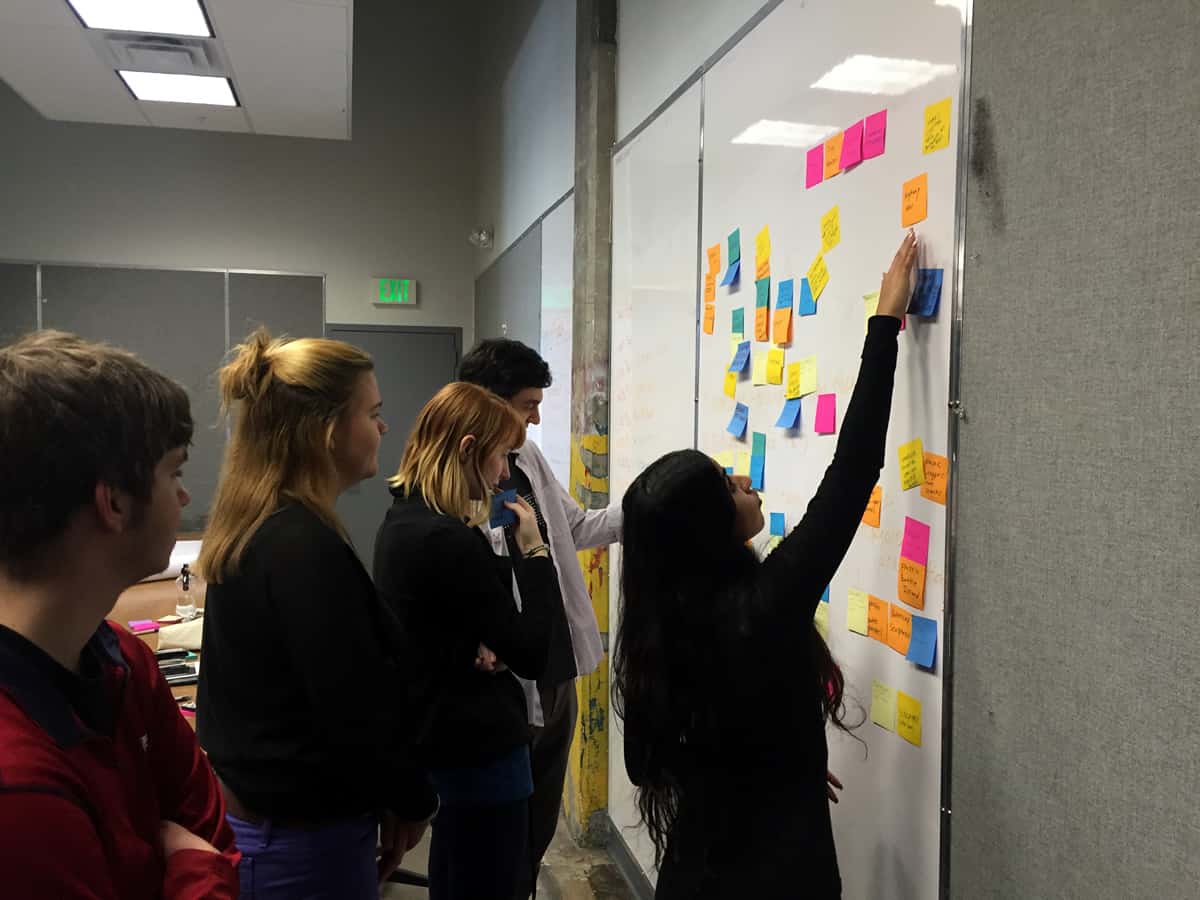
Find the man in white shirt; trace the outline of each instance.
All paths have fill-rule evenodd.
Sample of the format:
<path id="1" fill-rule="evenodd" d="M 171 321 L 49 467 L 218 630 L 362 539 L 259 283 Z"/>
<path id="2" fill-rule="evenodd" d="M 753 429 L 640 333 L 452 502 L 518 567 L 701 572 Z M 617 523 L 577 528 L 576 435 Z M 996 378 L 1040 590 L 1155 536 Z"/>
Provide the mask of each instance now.
<path id="1" fill-rule="evenodd" d="M 533 733 L 531 756 L 534 793 L 530 801 L 530 880 L 513 900 L 525 900 L 532 892 L 540 862 L 554 834 L 561 804 L 569 751 L 574 734 L 578 712 L 575 678 L 595 671 L 605 652 L 585 581 L 576 552 L 620 541 L 621 515 L 620 505 L 601 510 L 584 510 L 558 482 L 539 447 L 529 440 L 510 459 L 510 478 L 501 489 L 515 489 L 533 508 L 557 570 L 568 632 L 553 634 L 547 669 L 537 681 L 524 683 Z M 481 342 L 462 361 L 458 378 L 487 388 L 507 400 L 528 425 L 539 424 L 543 390 L 552 383 L 549 366 L 535 350 L 516 340 L 491 339 Z M 493 529 L 489 535 L 496 553 L 513 556 L 511 535 L 504 529 Z"/>

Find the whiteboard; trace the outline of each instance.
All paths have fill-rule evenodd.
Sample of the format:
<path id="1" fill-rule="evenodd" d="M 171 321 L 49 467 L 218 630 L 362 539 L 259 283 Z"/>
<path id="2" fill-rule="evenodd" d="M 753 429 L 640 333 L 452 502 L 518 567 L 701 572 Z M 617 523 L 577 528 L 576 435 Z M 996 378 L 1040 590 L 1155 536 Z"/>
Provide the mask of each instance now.
<path id="1" fill-rule="evenodd" d="M 816 355 L 819 393 L 836 393 L 839 427 L 857 374 L 865 327 L 864 294 L 874 291 L 903 234 L 900 217 L 902 183 L 925 172 L 928 177 L 928 216 L 917 227 L 923 247 L 920 265 L 945 270 L 939 315 L 929 321 L 910 316 L 902 334 L 884 472 L 881 528 L 862 527 L 830 587 L 830 645 L 846 676 L 851 719 L 860 708 L 866 722 L 854 732 L 867 748 L 837 731 L 829 732 L 831 767 L 847 786 L 832 814 L 846 898 L 930 898 L 938 896 L 941 806 L 942 649 L 944 644 L 946 508 L 899 486 L 898 445 L 920 437 L 926 451 L 947 456 L 952 294 L 956 271 L 957 140 L 962 77 L 963 19 L 959 8 L 930 0 L 903 0 L 887 5 L 865 0 L 786 0 L 706 72 L 700 84 L 703 110 L 702 201 L 680 195 L 672 217 L 663 210 L 670 197 L 656 183 L 653 197 L 622 197 L 620 184 L 614 186 L 614 379 L 623 366 L 637 367 L 635 382 L 653 391 L 684 380 L 679 365 L 698 326 L 696 296 L 680 290 L 677 310 L 630 313 L 619 304 L 617 260 L 644 252 L 637 242 L 696 226 L 695 205 L 700 204 L 701 247 L 720 243 L 723 272 L 729 232 L 739 227 L 744 271 L 738 289 L 717 288 L 714 334 L 699 336 L 696 446 L 710 454 L 751 449 L 750 432 L 766 433 L 764 512 L 784 512 L 789 530 L 799 521 L 833 454 L 837 436 L 813 434 L 816 395 L 804 397 L 799 433 L 773 427 L 784 403 L 783 385 L 753 386 L 748 376 L 737 385 L 736 399 L 751 408 L 744 442 L 725 432 L 735 403 L 722 390 L 730 356 L 730 318 L 733 308 L 744 307 L 747 337 L 753 339 L 755 234 L 765 225 L 771 230 L 771 313 L 781 279 L 794 278 L 796 290 L 821 247 L 820 217 L 836 204 L 840 210 L 841 243 L 824 256 L 831 277 L 814 316 L 792 318 L 793 342 L 785 348 L 787 362 Z M 915 613 L 937 620 L 938 654 L 933 671 L 921 670 L 887 645 L 847 631 L 847 593 L 854 588 L 898 605 L 897 572 L 905 515 L 931 526 L 924 609 Z M 766 119 L 843 129 L 886 107 L 889 116 L 885 153 L 808 190 L 805 184 L 805 154 L 811 144 L 787 147 L 732 142 L 755 122 Z M 639 470 L 663 451 L 690 445 L 678 411 L 653 401 L 634 420 L 614 418 L 614 498 L 628 481 L 624 466 Z M 940 66 L 928 81 L 891 96 L 810 88 L 839 63 L 855 54 L 923 61 Z M 870 722 L 871 684 L 876 679 L 919 700 L 923 711 L 920 748 Z M 618 324 L 638 330 L 690 312 L 692 331 L 664 322 L 669 332 L 642 342 L 673 341 L 674 352 L 646 357 L 617 342 Z M 952 110 L 949 147 L 924 155 L 921 144 L 925 107 L 949 96 Z M 700 135 L 675 135 L 680 164 L 697 153 Z M 621 769 L 619 723 L 615 723 L 611 769 Z M 701 248 L 692 260 L 693 286 L 707 264 Z M 663 123 L 660 118 L 623 152 L 636 157 L 640 141 Z M 621 176 L 630 159 L 617 154 L 614 175 Z M 755 354 L 775 345 L 753 342 Z M 617 448 L 632 444 L 620 460 Z"/>

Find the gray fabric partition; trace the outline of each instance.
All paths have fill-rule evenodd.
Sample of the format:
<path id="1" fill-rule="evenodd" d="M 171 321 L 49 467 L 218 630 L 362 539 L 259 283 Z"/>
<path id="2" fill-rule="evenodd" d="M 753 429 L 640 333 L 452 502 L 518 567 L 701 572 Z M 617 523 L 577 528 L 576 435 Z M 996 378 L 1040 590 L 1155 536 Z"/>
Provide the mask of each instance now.
<path id="1" fill-rule="evenodd" d="M 1195 611 L 1200 562 L 1200 174 L 1196 151 L 1200 103 L 1200 19 L 1195 1 L 1065 4 L 1015 0 L 974 5 L 971 166 L 966 219 L 962 394 L 968 418 L 961 431 L 954 637 L 951 894 L 971 900 L 990 898 L 1193 898 L 1200 889 L 1200 618 Z"/>
<path id="2" fill-rule="evenodd" d="M 0 346 L 8 343 L 17 337 L 35 329 L 37 324 L 36 266 L 31 264 L 16 264 L 0 263 Z"/>
<path id="3" fill-rule="evenodd" d="M 476 281 L 475 337 L 477 341 L 487 338 L 506 337 L 521 341 L 535 349 L 540 349 L 541 313 L 541 221 L 504 252 Z"/>
<path id="4" fill-rule="evenodd" d="M 229 277 L 229 316 L 231 345 L 236 345 L 253 329 L 264 323 L 275 336 L 305 337 L 322 337 L 324 332 L 324 279 L 320 276 L 231 273 Z"/>

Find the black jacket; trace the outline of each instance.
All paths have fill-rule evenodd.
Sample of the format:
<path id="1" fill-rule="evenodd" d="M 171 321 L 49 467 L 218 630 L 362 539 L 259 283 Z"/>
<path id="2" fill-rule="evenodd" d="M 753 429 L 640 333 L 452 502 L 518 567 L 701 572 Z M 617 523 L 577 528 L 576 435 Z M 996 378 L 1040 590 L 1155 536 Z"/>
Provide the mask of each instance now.
<path id="1" fill-rule="evenodd" d="M 523 690 L 513 673 L 534 680 L 545 670 L 552 627 L 555 619 L 565 619 L 553 564 L 548 558 L 511 560 L 494 554 L 481 531 L 429 508 L 418 490 L 405 499 L 402 488 L 395 488 L 393 502 L 378 533 L 375 548 L 375 579 L 380 593 L 398 617 L 404 638 L 407 675 L 406 703 L 418 715 L 421 758 L 430 766 L 476 766 L 498 758 L 531 739 Z M 478 644 L 486 644 L 510 670 L 491 674 L 474 669 Z M 515 565 L 523 608 L 517 609 L 511 585 Z"/>

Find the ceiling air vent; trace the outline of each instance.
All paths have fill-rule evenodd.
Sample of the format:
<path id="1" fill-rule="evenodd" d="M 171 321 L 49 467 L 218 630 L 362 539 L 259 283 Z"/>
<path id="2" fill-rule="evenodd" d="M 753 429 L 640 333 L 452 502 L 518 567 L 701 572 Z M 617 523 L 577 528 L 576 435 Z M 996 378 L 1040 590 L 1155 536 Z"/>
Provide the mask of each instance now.
<path id="1" fill-rule="evenodd" d="M 127 32 L 111 32 L 87 30 L 86 34 L 103 61 L 115 70 L 126 70 L 195 75 L 229 76 L 218 42 L 213 38 L 168 36 Z"/>

